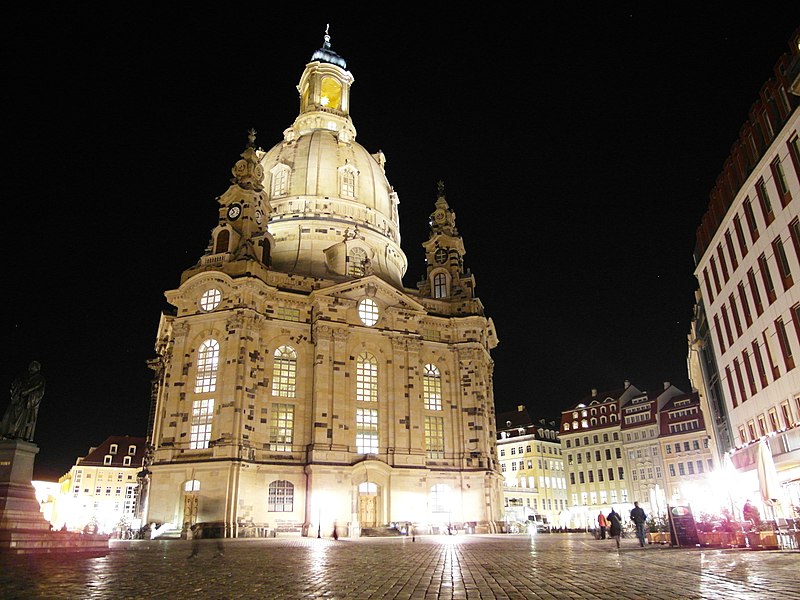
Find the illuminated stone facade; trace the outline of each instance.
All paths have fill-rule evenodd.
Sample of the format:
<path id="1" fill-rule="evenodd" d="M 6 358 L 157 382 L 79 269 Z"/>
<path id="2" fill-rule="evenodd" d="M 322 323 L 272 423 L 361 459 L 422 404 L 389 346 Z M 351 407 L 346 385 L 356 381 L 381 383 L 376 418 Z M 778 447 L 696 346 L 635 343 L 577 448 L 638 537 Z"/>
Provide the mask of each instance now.
<path id="1" fill-rule="evenodd" d="M 425 243 L 427 277 L 412 291 L 401 284 L 408 263 L 399 243 L 398 196 L 386 178 L 384 154 L 370 154 L 355 141 L 356 133 L 349 114 L 349 93 L 353 78 L 327 40 L 314 55 L 299 80 L 300 114 L 279 143 L 265 152 L 255 146 L 255 131 L 233 170 L 232 186 L 219 197 L 219 218 L 204 256 L 182 275 L 180 286 L 165 295 L 176 312 L 162 316 L 156 344 L 153 420 L 145 509 L 147 521 L 179 528 L 195 522 L 223 522 L 227 536 L 262 535 L 273 530 L 313 535 L 358 535 L 368 529 L 409 522 L 425 527 L 471 522 L 477 531 L 494 531 L 502 515 L 501 479 L 496 459 L 492 348 L 498 345 L 494 327 L 474 293 L 474 279 L 463 263 L 465 250 L 442 186 L 432 207 L 430 237 Z"/>

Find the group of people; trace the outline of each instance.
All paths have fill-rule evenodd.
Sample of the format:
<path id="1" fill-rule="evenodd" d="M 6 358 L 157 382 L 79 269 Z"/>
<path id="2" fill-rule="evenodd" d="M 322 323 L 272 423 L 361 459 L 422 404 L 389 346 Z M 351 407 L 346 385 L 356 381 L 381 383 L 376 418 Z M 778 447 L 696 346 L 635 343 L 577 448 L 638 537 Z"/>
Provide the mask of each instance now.
<path id="1" fill-rule="evenodd" d="M 616 542 L 616 548 L 620 549 L 620 540 L 623 526 L 621 516 L 612 507 L 610 513 L 606 516 L 601 511 L 598 515 L 598 526 L 600 535 L 600 539 L 606 539 L 606 534 Z M 636 536 L 642 548 L 645 544 L 645 525 L 647 517 L 644 510 L 639 506 L 639 502 L 635 501 L 634 507 L 630 512 L 630 519 L 634 523 L 636 530 Z"/>

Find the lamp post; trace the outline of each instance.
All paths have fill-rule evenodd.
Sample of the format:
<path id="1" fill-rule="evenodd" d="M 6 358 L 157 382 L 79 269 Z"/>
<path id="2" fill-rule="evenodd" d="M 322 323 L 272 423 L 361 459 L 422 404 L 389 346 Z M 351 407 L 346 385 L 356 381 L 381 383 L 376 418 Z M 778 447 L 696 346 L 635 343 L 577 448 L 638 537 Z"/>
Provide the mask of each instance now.
<path id="1" fill-rule="evenodd" d="M 318 511 L 318 532 L 317 539 L 321 538 L 321 506 Z"/>

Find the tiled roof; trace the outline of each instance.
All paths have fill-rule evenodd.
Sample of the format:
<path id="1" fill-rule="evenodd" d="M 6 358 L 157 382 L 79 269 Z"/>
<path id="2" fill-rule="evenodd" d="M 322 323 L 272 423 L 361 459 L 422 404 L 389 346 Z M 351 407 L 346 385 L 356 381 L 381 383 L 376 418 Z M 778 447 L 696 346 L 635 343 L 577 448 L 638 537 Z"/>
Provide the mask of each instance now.
<path id="1" fill-rule="evenodd" d="M 140 467 L 144 458 L 146 442 L 146 438 L 141 437 L 126 436 L 110 436 L 102 443 L 96 447 L 90 448 L 89 453 L 79 461 L 81 465 L 91 466 Z M 124 465 L 124 457 L 131 456 L 130 465 Z M 109 455 L 113 457 L 110 465 L 105 462 L 105 457 Z M 117 446 L 115 454 L 110 451 L 113 444 Z M 135 452 L 130 453 L 129 450 L 132 446 L 135 447 Z"/>

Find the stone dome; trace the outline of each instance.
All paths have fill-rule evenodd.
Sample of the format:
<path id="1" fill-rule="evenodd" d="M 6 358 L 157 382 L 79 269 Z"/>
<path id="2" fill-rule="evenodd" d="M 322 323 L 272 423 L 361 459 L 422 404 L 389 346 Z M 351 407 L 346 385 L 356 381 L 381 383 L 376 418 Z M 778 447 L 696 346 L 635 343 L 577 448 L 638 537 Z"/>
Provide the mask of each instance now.
<path id="1" fill-rule="evenodd" d="M 374 274 L 401 289 L 408 261 L 400 247 L 398 197 L 389 183 L 384 170 L 386 159 L 382 152 L 371 153 L 355 141 L 356 132 L 349 115 L 349 91 L 353 76 L 338 64 L 313 59 L 306 67 L 298 87 L 301 100 L 300 113 L 291 127 L 284 131 L 284 139 L 259 157 L 271 210 L 268 227 L 275 240 L 271 252 L 271 267 L 279 271 L 335 279 Z"/>

